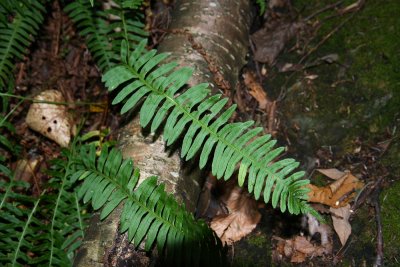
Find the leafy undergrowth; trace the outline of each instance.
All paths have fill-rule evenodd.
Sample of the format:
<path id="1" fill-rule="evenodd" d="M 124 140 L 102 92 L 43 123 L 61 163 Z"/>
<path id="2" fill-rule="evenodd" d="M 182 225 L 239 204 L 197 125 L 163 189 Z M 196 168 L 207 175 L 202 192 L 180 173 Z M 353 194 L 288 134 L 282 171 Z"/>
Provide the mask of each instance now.
<path id="1" fill-rule="evenodd" d="M 301 160 L 310 174 L 317 168 L 348 170 L 360 177 L 367 185 L 363 190 L 368 193 L 374 192 L 373 186 L 381 187 L 376 181 L 383 177 L 383 186 L 389 180 L 398 179 L 390 173 L 399 173 L 398 160 L 399 150 L 396 126 L 399 122 L 398 106 L 400 99 L 397 76 L 400 62 L 396 36 L 399 31 L 397 15 L 400 11 L 396 0 L 370 2 L 322 45 L 318 46 L 319 41 L 350 15 L 337 15 L 334 11 L 323 12 L 308 21 L 312 26 L 321 23 L 321 29 L 314 35 L 305 29 L 305 35 L 296 40 L 301 44 L 308 44 L 300 49 L 294 40 L 289 41 L 288 50 L 276 59 L 274 67 L 260 66 L 266 90 L 257 82 L 257 74 L 245 74 L 244 85 L 233 98 L 240 108 L 236 118 L 254 120 L 289 146 L 288 153 Z M 361 192 L 352 204 L 353 214 L 343 213 L 332 216 L 327 208 L 319 207 L 329 223 L 332 217 L 351 216 L 346 222 L 351 224 L 349 236 L 341 243 L 343 236 L 332 233 L 337 229 L 333 224 L 330 232 L 317 227 L 316 236 L 305 238 L 299 237 L 300 232 L 311 231 L 309 226 L 313 221 L 308 217 L 305 226 L 301 227 L 301 218 L 278 214 L 268 207 L 246 199 L 245 194 L 240 197 L 243 209 L 229 203 L 228 208 L 246 215 L 244 224 L 251 226 L 246 233 L 237 233 L 238 239 L 251 232 L 248 236 L 230 247 L 234 266 L 266 266 L 274 263 L 290 265 L 291 260 L 299 263 L 330 266 L 334 263 L 368 265 L 375 260 L 375 239 L 376 229 L 373 220 L 377 215 L 372 206 L 365 204 L 368 197 Z M 75 117 L 74 123 L 81 124 L 82 132 L 114 130 L 119 122 L 119 118 L 107 108 L 108 99 L 93 61 L 68 19 L 55 1 L 52 10 L 52 16 L 48 17 L 30 54 L 23 63 L 19 63 L 16 73 L 16 95 L 34 95 L 42 90 L 58 88 L 68 100 L 82 103 L 68 109 Z M 30 130 L 24 122 L 29 103 L 10 98 L 11 107 L 17 107 L 10 118 L 15 127 L 8 125 L 7 139 L 12 140 L 13 153 L 5 153 L 4 160 L 14 166 L 20 166 L 21 172 L 14 186 L 18 186 L 18 191 L 29 196 L 22 199 L 14 196 L 13 205 L 7 205 L 7 209 L 21 208 L 20 216 L 30 218 L 39 232 L 50 227 L 52 232 L 68 251 L 67 257 L 72 258 L 74 250 L 80 241 L 86 210 L 75 209 L 73 216 L 65 219 L 69 226 L 81 229 L 76 236 L 68 238 L 57 232 L 62 226 L 45 224 L 51 220 L 43 207 L 57 203 L 60 184 L 68 191 L 70 185 L 63 183 L 63 176 L 53 170 L 45 171 L 50 165 L 49 160 L 61 156 L 61 149 L 51 141 Z M 398 184 L 381 194 L 382 218 L 387 265 L 397 262 L 399 229 L 396 225 L 396 195 L 399 191 Z M 295 8 L 301 11 L 302 18 L 327 5 L 327 1 L 317 1 L 311 6 L 308 1 L 295 1 Z M 336 194 L 329 180 L 319 174 L 312 176 L 314 184 L 319 184 L 324 196 Z M 32 262 L 39 262 L 39 255 L 32 246 L 23 250 Z M 39 244 L 41 239 L 33 232 L 26 232 L 33 244 Z M 13 230 L 25 229 L 20 219 L 9 219 L 15 223 Z M 301 65 L 288 72 L 283 70 L 287 63 Z M 239 216 L 226 217 L 224 212 L 211 216 L 221 220 Z M 228 233 L 236 225 L 228 223 L 221 232 Z M 328 238 L 330 249 L 323 246 L 323 236 Z M 302 57 L 313 48 L 318 47 L 302 61 Z M 36 162 L 32 169 L 26 162 Z M 378 162 L 382 157 L 386 157 L 383 165 Z M 25 162 L 16 161 L 21 154 Z M 73 198 L 67 198 L 71 205 L 75 203 Z M 231 195 L 222 196 L 227 202 Z M 85 121 L 81 121 L 81 114 L 85 114 Z M 323 20 L 333 14 L 333 19 Z M 370 21 L 374 21 L 374 27 L 370 27 Z M 352 3 L 348 1 L 341 8 Z M 11 185 L 3 183 L 2 188 Z"/>
<path id="2" fill-rule="evenodd" d="M 70 124 L 75 125 L 81 130 L 80 134 L 89 132 L 89 141 L 109 142 L 111 139 L 103 139 L 111 129 L 116 127 L 119 120 L 117 116 L 107 110 L 107 95 L 101 88 L 100 76 L 80 38 L 76 34 L 70 21 L 55 1 L 48 16 L 45 17 L 44 26 L 38 29 L 39 33 L 30 50 L 29 56 L 17 65 L 15 72 L 15 82 L 14 97 L 2 97 L 9 105 L 11 111 L 5 117 L 1 116 L 1 139 L 0 156 L 0 205 L 1 213 L 0 264 L 18 266 L 25 264 L 36 266 L 43 264 L 58 266 L 72 262 L 76 250 L 80 245 L 84 236 L 84 229 L 87 224 L 90 209 L 80 202 L 75 190 L 75 184 L 70 181 L 68 177 L 73 170 L 69 164 L 70 153 L 74 153 L 74 145 L 70 145 L 71 151 L 63 150 L 54 142 L 29 128 L 26 119 L 27 113 L 33 97 L 40 92 L 51 89 L 57 89 L 65 98 L 61 102 L 75 102 L 74 106 L 61 106 L 73 117 Z M 50 119 L 43 131 L 54 132 L 64 122 L 59 115 Z M 49 119 L 42 115 L 39 119 L 44 121 Z M 23 102 L 20 98 L 26 98 Z"/>

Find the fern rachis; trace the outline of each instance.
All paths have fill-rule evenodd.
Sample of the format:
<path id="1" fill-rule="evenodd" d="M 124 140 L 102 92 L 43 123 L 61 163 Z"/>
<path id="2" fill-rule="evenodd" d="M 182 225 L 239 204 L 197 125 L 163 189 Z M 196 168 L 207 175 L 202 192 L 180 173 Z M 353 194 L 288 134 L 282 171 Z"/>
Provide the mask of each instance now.
<path id="1" fill-rule="evenodd" d="M 283 151 L 283 147 L 272 149 L 276 141 L 270 139 L 270 135 L 258 136 L 261 128 L 250 128 L 254 122 L 227 123 L 235 109 L 234 105 L 223 111 L 227 101 L 219 96 L 208 97 L 209 91 L 206 84 L 200 84 L 182 92 L 182 87 L 186 84 L 191 75 L 191 69 L 183 68 L 173 71 L 172 63 L 160 65 L 166 54 L 157 54 L 155 50 L 145 51 L 145 41 L 142 41 L 133 52 L 129 53 L 127 44 L 121 45 L 121 54 L 122 64 L 114 67 L 102 77 L 110 91 L 120 87 L 120 91 L 114 99 L 113 104 L 126 100 L 121 110 L 122 114 L 134 107 L 141 99 L 145 99 L 140 111 L 140 123 L 145 128 L 151 121 L 151 131 L 156 131 L 165 119 L 164 137 L 168 146 L 176 141 L 186 127 L 189 127 L 183 138 L 181 155 L 188 160 L 201 150 L 199 166 L 203 168 L 206 164 L 213 150 L 212 171 L 217 178 L 229 179 L 239 163 L 239 185 L 243 185 L 248 172 L 248 189 L 258 199 L 263 191 L 264 202 L 268 202 L 272 195 L 272 204 L 275 208 L 279 202 L 282 213 L 287 209 L 290 213 L 309 212 L 313 211 L 306 202 L 307 190 L 304 186 L 310 182 L 306 180 L 298 180 L 304 176 L 303 171 L 291 173 L 299 164 L 292 159 L 286 159 L 273 162 Z M 275 184 L 275 191 L 270 191 Z"/>
<path id="2" fill-rule="evenodd" d="M 218 261 L 223 260 L 220 256 L 222 252 L 220 243 L 215 235 L 204 222 L 196 222 L 191 214 L 176 202 L 174 198 L 165 192 L 163 184 L 157 186 L 157 178 L 153 176 L 146 179 L 138 186 L 139 170 L 134 168 L 131 158 L 123 161 L 121 152 L 115 149 L 108 152 L 108 148 L 104 147 L 98 159 L 96 159 L 96 152 L 93 146 L 88 149 L 83 148 L 81 152 L 82 163 L 80 165 L 80 170 L 73 175 L 72 180 L 84 179 L 84 183 L 78 193 L 79 197 L 85 202 L 91 201 L 95 210 L 102 208 L 100 219 L 107 217 L 118 205 L 123 204 L 120 222 L 120 232 L 128 232 L 128 238 L 136 247 L 145 239 L 145 249 L 150 250 L 155 242 L 161 255 L 166 248 L 167 260 L 173 260 L 178 266 L 180 260 L 186 261 L 184 266 L 193 265 L 199 265 L 196 254 L 205 253 L 206 257 L 201 260 L 208 261 L 214 255 L 218 256 Z M 181 255 L 187 255 L 184 259 Z"/>

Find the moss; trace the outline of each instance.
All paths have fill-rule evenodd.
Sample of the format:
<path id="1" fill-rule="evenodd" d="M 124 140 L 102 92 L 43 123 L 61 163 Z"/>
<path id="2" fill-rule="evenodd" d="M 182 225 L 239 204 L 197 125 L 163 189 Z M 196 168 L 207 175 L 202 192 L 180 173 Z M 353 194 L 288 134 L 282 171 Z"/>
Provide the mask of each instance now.
<path id="1" fill-rule="evenodd" d="M 258 235 L 254 235 L 249 237 L 248 242 L 249 244 L 260 247 L 264 247 L 268 245 L 270 241 L 268 240 L 266 236 L 260 234 Z"/>
<path id="2" fill-rule="evenodd" d="M 276 91 L 269 95 L 278 95 L 282 89 L 286 90 L 286 98 L 279 104 L 279 111 L 282 115 L 281 121 L 287 130 L 287 137 L 291 142 L 290 153 L 302 162 L 315 158 L 316 151 L 328 147 L 336 160 L 346 154 L 353 154 L 357 145 L 354 140 L 359 139 L 364 143 L 375 144 L 388 138 L 387 132 L 400 129 L 400 48 L 398 38 L 400 30 L 400 5 L 398 0 L 375 0 L 366 2 L 363 9 L 351 15 L 338 16 L 336 11 L 319 15 L 317 19 L 321 22 L 321 27 L 316 38 L 311 42 L 309 47 L 315 47 L 322 39 L 345 19 L 352 17 L 345 25 L 305 60 L 306 65 L 312 63 L 325 56 L 334 54 L 338 54 L 338 61 L 332 64 L 323 64 L 294 74 L 280 73 L 275 70 L 270 72 L 270 78 L 266 87 Z M 375 256 L 376 228 L 373 209 L 367 206 L 360 210 L 352 223 L 352 243 L 346 253 L 344 267 L 356 262 L 357 266 L 372 265 Z M 400 249 L 400 181 L 382 192 L 382 219 L 385 243 L 385 265 L 392 266 L 399 261 Z M 380 162 L 387 168 L 392 177 L 400 177 L 400 133 L 396 134 Z M 333 2 L 329 0 L 298 0 L 292 2 L 303 18 Z M 278 60 L 281 65 L 285 63 L 298 63 L 301 57 L 293 53 L 282 55 Z M 317 75 L 316 79 L 312 80 L 305 78 L 306 75 Z M 355 1 L 345 1 L 343 7 Z M 325 20 L 329 15 L 336 15 L 329 19 Z"/>
<path id="3" fill-rule="evenodd" d="M 232 266 L 237 267 L 252 266 L 256 267 L 267 266 L 271 266 L 271 258 L 270 237 L 263 231 L 257 231 L 252 233 L 244 239 L 234 244 L 234 261 L 232 262 Z"/>
<path id="4" fill-rule="evenodd" d="M 385 262 L 385 266 L 398 266 L 400 259 L 400 207 L 399 203 L 400 195 L 400 182 L 397 182 L 383 191 L 381 194 L 381 216 L 383 228 Z"/>
<path id="5" fill-rule="evenodd" d="M 367 141 L 380 140 L 387 130 L 399 125 L 400 117 L 400 79 L 400 49 L 397 38 L 400 27 L 400 6 L 397 0 L 377 0 L 367 1 L 363 9 L 351 15 L 338 16 L 334 11 L 318 15 L 318 20 L 322 22 L 318 35 L 311 43 L 309 47 L 315 47 L 325 36 L 346 19 L 351 19 L 304 61 L 306 65 L 315 62 L 327 55 L 337 54 L 339 59 L 336 63 L 319 65 L 297 74 L 280 73 L 273 69 L 265 88 L 271 88 L 270 96 L 278 95 L 282 88 L 287 91 L 286 98 L 279 106 L 279 110 L 283 115 L 282 121 L 288 130 L 290 141 L 299 140 L 299 148 L 295 154 L 299 155 L 301 160 L 312 156 L 318 148 L 328 146 L 336 152 L 338 157 L 355 149 L 353 142 L 357 137 Z M 316 0 L 311 4 L 306 0 L 293 1 L 296 9 L 301 11 L 301 16 L 304 17 L 333 2 L 326 0 Z M 278 60 L 281 64 L 289 62 L 296 63 L 301 59 L 296 53 L 288 53 L 281 56 Z M 304 75 L 317 74 L 316 80 L 306 79 Z M 346 0 L 342 7 L 355 2 Z M 332 18 L 324 20 L 328 15 L 336 15 Z"/>

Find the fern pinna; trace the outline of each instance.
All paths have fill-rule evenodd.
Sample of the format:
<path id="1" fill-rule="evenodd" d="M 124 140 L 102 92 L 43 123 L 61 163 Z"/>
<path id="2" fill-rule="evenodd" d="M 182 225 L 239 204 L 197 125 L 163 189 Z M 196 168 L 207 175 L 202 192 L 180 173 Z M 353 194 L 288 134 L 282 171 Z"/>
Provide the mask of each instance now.
<path id="1" fill-rule="evenodd" d="M 36 34 L 44 19 L 43 14 L 46 10 L 39 0 L 27 0 L 23 1 L 9 0 L 1 0 L 0 3 L 0 92 L 12 93 L 14 86 L 13 72 L 15 64 L 15 59 L 22 60 L 27 50 L 27 48 L 33 40 L 33 38 Z M 3 101 L 3 111 L 7 110 L 8 102 L 4 96 Z"/>
<path id="2" fill-rule="evenodd" d="M 146 42 L 142 41 L 131 54 L 126 45 L 122 45 L 121 54 L 122 63 L 114 67 L 103 76 L 103 80 L 110 91 L 120 88 L 112 104 L 117 104 L 125 100 L 121 112 L 125 113 L 144 99 L 140 112 L 140 123 L 144 128 L 151 123 L 151 132 L 155 131 L 164 124 L 164 135 L 167 145 L 171 145 L 183 134 L 183 140 L 181 156 L 188 160 L 200 153 L 200 168 L 204 167 L 212 156 L 212 172 L 219 180 L 222 176 L 226 180 L 230 178 L 239 164 L 238 184 L 243 187 L 247 176 L 247 186 L 250 193 L 254 193 L 256 200 L 262 195 L 266 204 L 271 198 L 273 207 L 279 205 L 282 212 L 288 211 L 293 214 L 315 212 L 306 202 L 308 190 L 305 186 L 310 180 L 301 179 L 304 175 L 303 171 L 293 172 L 300 164 L 292 159 L 285 159 L 273 162 L 285 150 L 281 147 L 273 149 L 276 140 L 271 140 L 270 135 L 259 136 L 263 128 L 251 128 L 253 121 L 244 122 L 228 123 L 235 110 L 235 105 L 223 110 L 228 100 L 217 95 L 209 97 L 208 84 L 197 85 L 184 91 L 183 88 L 191 76 L 192 72 L 191 68 L 181 68 L 175 71 L 176 63 L 160 64 L 169 55 L 165 53 L 157 54 L 155 50 L 145 51 Z"/>
<path id="3" fill-rule="evenodd" d="M 2 164 L 0 159 L 0 187 L 5 189 L 0 191 L 0 266 L 7 266 L 71 266 L 76 249 L 80 246 L 83 236 L 83 232 L 88 215 L 83 213 L 83 207 L 79 204 L 77 195 L 74 190 L 76 185 L 75 181 L 70 180 L 71 172 L 74 172 L 72 154 L 65 149 L 62 154 L 66 158 L 53 160 L 52 166 L 48 173 L 52 176 L 39 198 L 27 196 L 25 190 L 29 190 L 30 185 L 26 182 L 16 180 L 12 171 Z"/>
<path id="4" fill-rule="evenodd" d="M 148 36 L 147 32 L 143 30 L 144 25 L 141 21 L 144 16 L 133 10 L 121 8 L 126 7 L 136 8 L 142 1 L 125 1 L 119 0 L 108 2 L 112 4 L 103 10 L 101 6 L 101 1 L 97 1 L 93 3 L 97 8 L 92 8 L 88 0 L 77 0 L 72 2 L 65 7 L 64 11 L 67 12 L 78 28 L 81 35 L 86 38 L 86 43 L 92 55 L 101 71 L 106 71 L 119 61 L 119 55 L 121 40 L 125 40 L 132 44 L 136 44 L 144 38 Z"/>
<path id="5" fill-rule="evenodd" d="M 92 205 L 95 210 L 102 208 L 100 218 L 104 219 L 123 201 L 123 209 L 121 214 L 120 227 L 121 232 L 127 231 L 129 240 L 137 246 L 144 240 L 146 250 L 150 250 L 155 242 L 160 253 L 165 252 L 166 260 L 173 262 L 173 265 L 194 266 L 203 265 L 210 266 L 209 260 L 213 258 L 213 265 L 221 261 L 222 246 L 218 238 L 203 221 L 195 221 L 193 216 L 177 203 L 173 196 L 167 194 L 164 190 L 164 184 L 157 185 L 157 178 L 153 176 L 146 179 L 138 186 L 139 170 L 134 168 L 132 159 L 123 160 L 121 152 L 115 148 L 110 151 L 104 146 L 98 159 L 96 156 L 96 150 L 94 146 L 81 149 L 82 169 L 74 174 L 72 180 L 78 179 L 84 179 L 84 183 L 78 192 L 79 197 L 85 202 L 91 201 Z"/>

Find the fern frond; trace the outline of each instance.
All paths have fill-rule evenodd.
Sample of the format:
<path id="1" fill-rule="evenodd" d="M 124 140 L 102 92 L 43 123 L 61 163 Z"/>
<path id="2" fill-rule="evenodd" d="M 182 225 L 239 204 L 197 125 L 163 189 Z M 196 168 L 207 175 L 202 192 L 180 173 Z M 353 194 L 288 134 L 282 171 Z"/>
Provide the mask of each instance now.
<path id="1" fill-rule="evenodd" d="M 33 37 L 36 36 L 38 30 L 44 19 L 42 14 L 46 11 L 44 7 L 38 0 L 24 1 L 1 0 L 0 3 L 0 12 L 3 23 L 0 23 L 0 91 L 5 92 L 8 83 L 12 83 L 15 58 L 16 59 L 22 60 L 27 51 L 27 48 L 33 40 Z M 12 18 L 8 21 L 3 18 Z M 11 92 L 9 88 L 9 93 Z"/>
<path id="2" fill-rule="evenodd" d="M 46 265 L 51 266 L 71 266 L 75 250 L 80 246 L 83 236 L 83 232 L 88 215 L 82 215 L 82 208 L 78 203 L 78 199 L 74 189 L 74 182 L 67 179 L 74 170 L 72 169 L 73 160 L 65 160 L 57 159 L 54 163 L 51 173 L 53 177 L 47 188 L 37 200 L 24 194 L 24 189 L 29 188 L 29 184 L 19 181 L 15 181 L 11 171 L 0 163 L 0 171 L 11 179 L 10 181 L 0 180 L 0 188 L 5 188 L 5 192 L 0 192 L 0 230 L 0 265 L 23 266 L 21 265 L 38 266 Z"/>
<path id="3" fill-rule="evenodd" d="M 265 13 L 266 7 L 266 0 L 256 0 L 257 5 L 258 5 L 260 10 L 259 15 L 261 16 Z"/>
<path id="4" fill-rule="evenodd" d="M 123 5 L 120 5 L 124 8 L 137 9 L 141 7 L 144 1 L 145 0 L 121 0 L 121 4 Z"/>
<path id="5" fill-rule="evenodd" d="M 82 149 L 81 156 L 84 167 L 73 175 L 73 179 L 84 179 L 84 183 L 78 193 L 79 197 L 85 202 L 91 201 L 94 210 L 102 209 L 100 216 L 102 220 L 109 215 L 117 206 L 123 203 L 123 208 L 121 216 L 121 232 L 127 232 L 129 240 L 137 247 L 144 240 L 146 250 L 150 250 L 155 242 L 160 253 L 165 250 L 167 259 L 173 259 L 178 266 L 180 261 L 185 262 L 183 266 L 200 265 L 198 255 L 209 256 L 216 255 L 220 260 L 221 246 L 220 241 L 204 222 L 195 222 L 193 215 L 189 213 L 164 191 L 164 184 L 157 185 L 157 177 L 146 178 L 138 187 L 139 170 L 134 168 L 132 160 L 123 160 L 121 152 L 113 148 L 109 153 L 108 148 L 104 148 L 96 161 L 96 151 L 92 145 L 89 149 Z"/>
<path id="6" fill-rule="evenodd" d="M 125 40 L 133 44 L 137 43 L 148 35 L 143 29 L 145 25 L 140 21 L 144 18 L 138 13 L 125 10 L 118 5 L 119 1 L 115 1 L 116 3 L 108 9 L 102 10 L 98 2 L 94 3 L 95 8 L 91 7 L 90 3 L 86 0 L 78 0 L 72 2 L 65 7 L 64 11 L 68 13 L 70 17 L 75 23 L 79 30 L 81 35 L 85 37 L 87 45 L 100 70 L 105 71 L 112 67 L 115 63 L 119 61 L 119 53 L 121 40 Z"/>
<path id="7" fill-rule="evenodd" d="M 70 180 L 71 174 L 75 172 L 75 146 L 73 145 L 71 149 L 62 151 L 63 157 L 52 161 L 52 167 L 49 173 L 52 177 L 49 183 L 48 187 L 53 189 L 57 194 L 49 196 L 48 206 L 46 207 L 51 215 L 48 229 L 48 239 L 50 244 L 47 245 L 47 259 L 49 266 L 57 265 L 61 262 L 65 262 L 72 263 L 74 258 L 74 252 L 81 244 L 84 234 L 84 229 L 86 225 L 85 221 L 88 219 L 89 215 L 83 215 L 82 209 L 86 208 L 79 203 L 79 199 L 76 192 L 78 187 L 75 180 Z"/>
<path id="8" fill-rule="evenodd" d="M 228 123 L 236 108 L 234 105 L 223 111 L 228 99 L 222 99 L 220 95 L 208 97 L 209 91 L 207 84 L 199 84 L 185 91 L 182 89 L 192 75 L 192 71 L 189 67 L 173 70 L 175 63 L 161 64 L 162 60 L 166 58 L 167 54 L 157 54 L 155 50 L 145 51 L 145 41 L 142 41 L 129 56 L 122 56 L 123 63 L 114 67 L 103 76 L 103 80 L 110 91 L 119 88 L 119 92 L 112 103 L 116 104 L 125 101 L 121 111 L 123 113 L 131 109 L 138 103 L 144 100 L 140 112 L 140 123 L 144 128 L 151 123 L 151 132 L 156 131 L 165 120 L 164 137 L 167 145 L 174 143 L 180 136 L 184 134 L 181 156 L 189 160 L 200 152 L 200 169 L 212 158 L 212 173 L 218 178 L 229 179 L 239 165 L 238 185 L 243 186 L 246 179 L 249 193 L 254 193 L 256 200 L 263 196 L 265 203 L 271 200 L 273 208 L 279 206 L 282 212 L 288 211 L 295 214 L 313 211 L 306 202 L 308 190 L 303 187 L 309 180 L 300 180 L 304 175 L 303 171 L 293 172 L 300 164 L 292 159 L 285 159 L 273 162 L 285 149 L 281 147 L 274 148 L 276 141 L 271 139 L 270 135 L 259 136 L 262 128 L 251 128 L 253 121 L 233 123 Z M 123 48 L 121 54 L 126 54 Z"/>
<path id="9" fill-rule="evenodd" d="M 40 223 L 33 215 L 36 213 L 40 198 L 35 201 L 33 198 L 14 192 L 17 187 L 19 190 L 30 187 L 26 182 L 19 181 L 15 181 L 12 175 L 10 182 L 0 181 L 0 188 L 6 188 L 6 192 L 0 192 L 0 210 L 2 215 L 0 218 L 0 265 L 10 263 L 14 266 L 19 266 L 23 263 L 29 263 L 31 260 L 27 254 L 28 251 L 34 251 L 33 241 L 39 234 L 41 230 Z M 32 205 L 33 209 L 26 208 Z"/>

